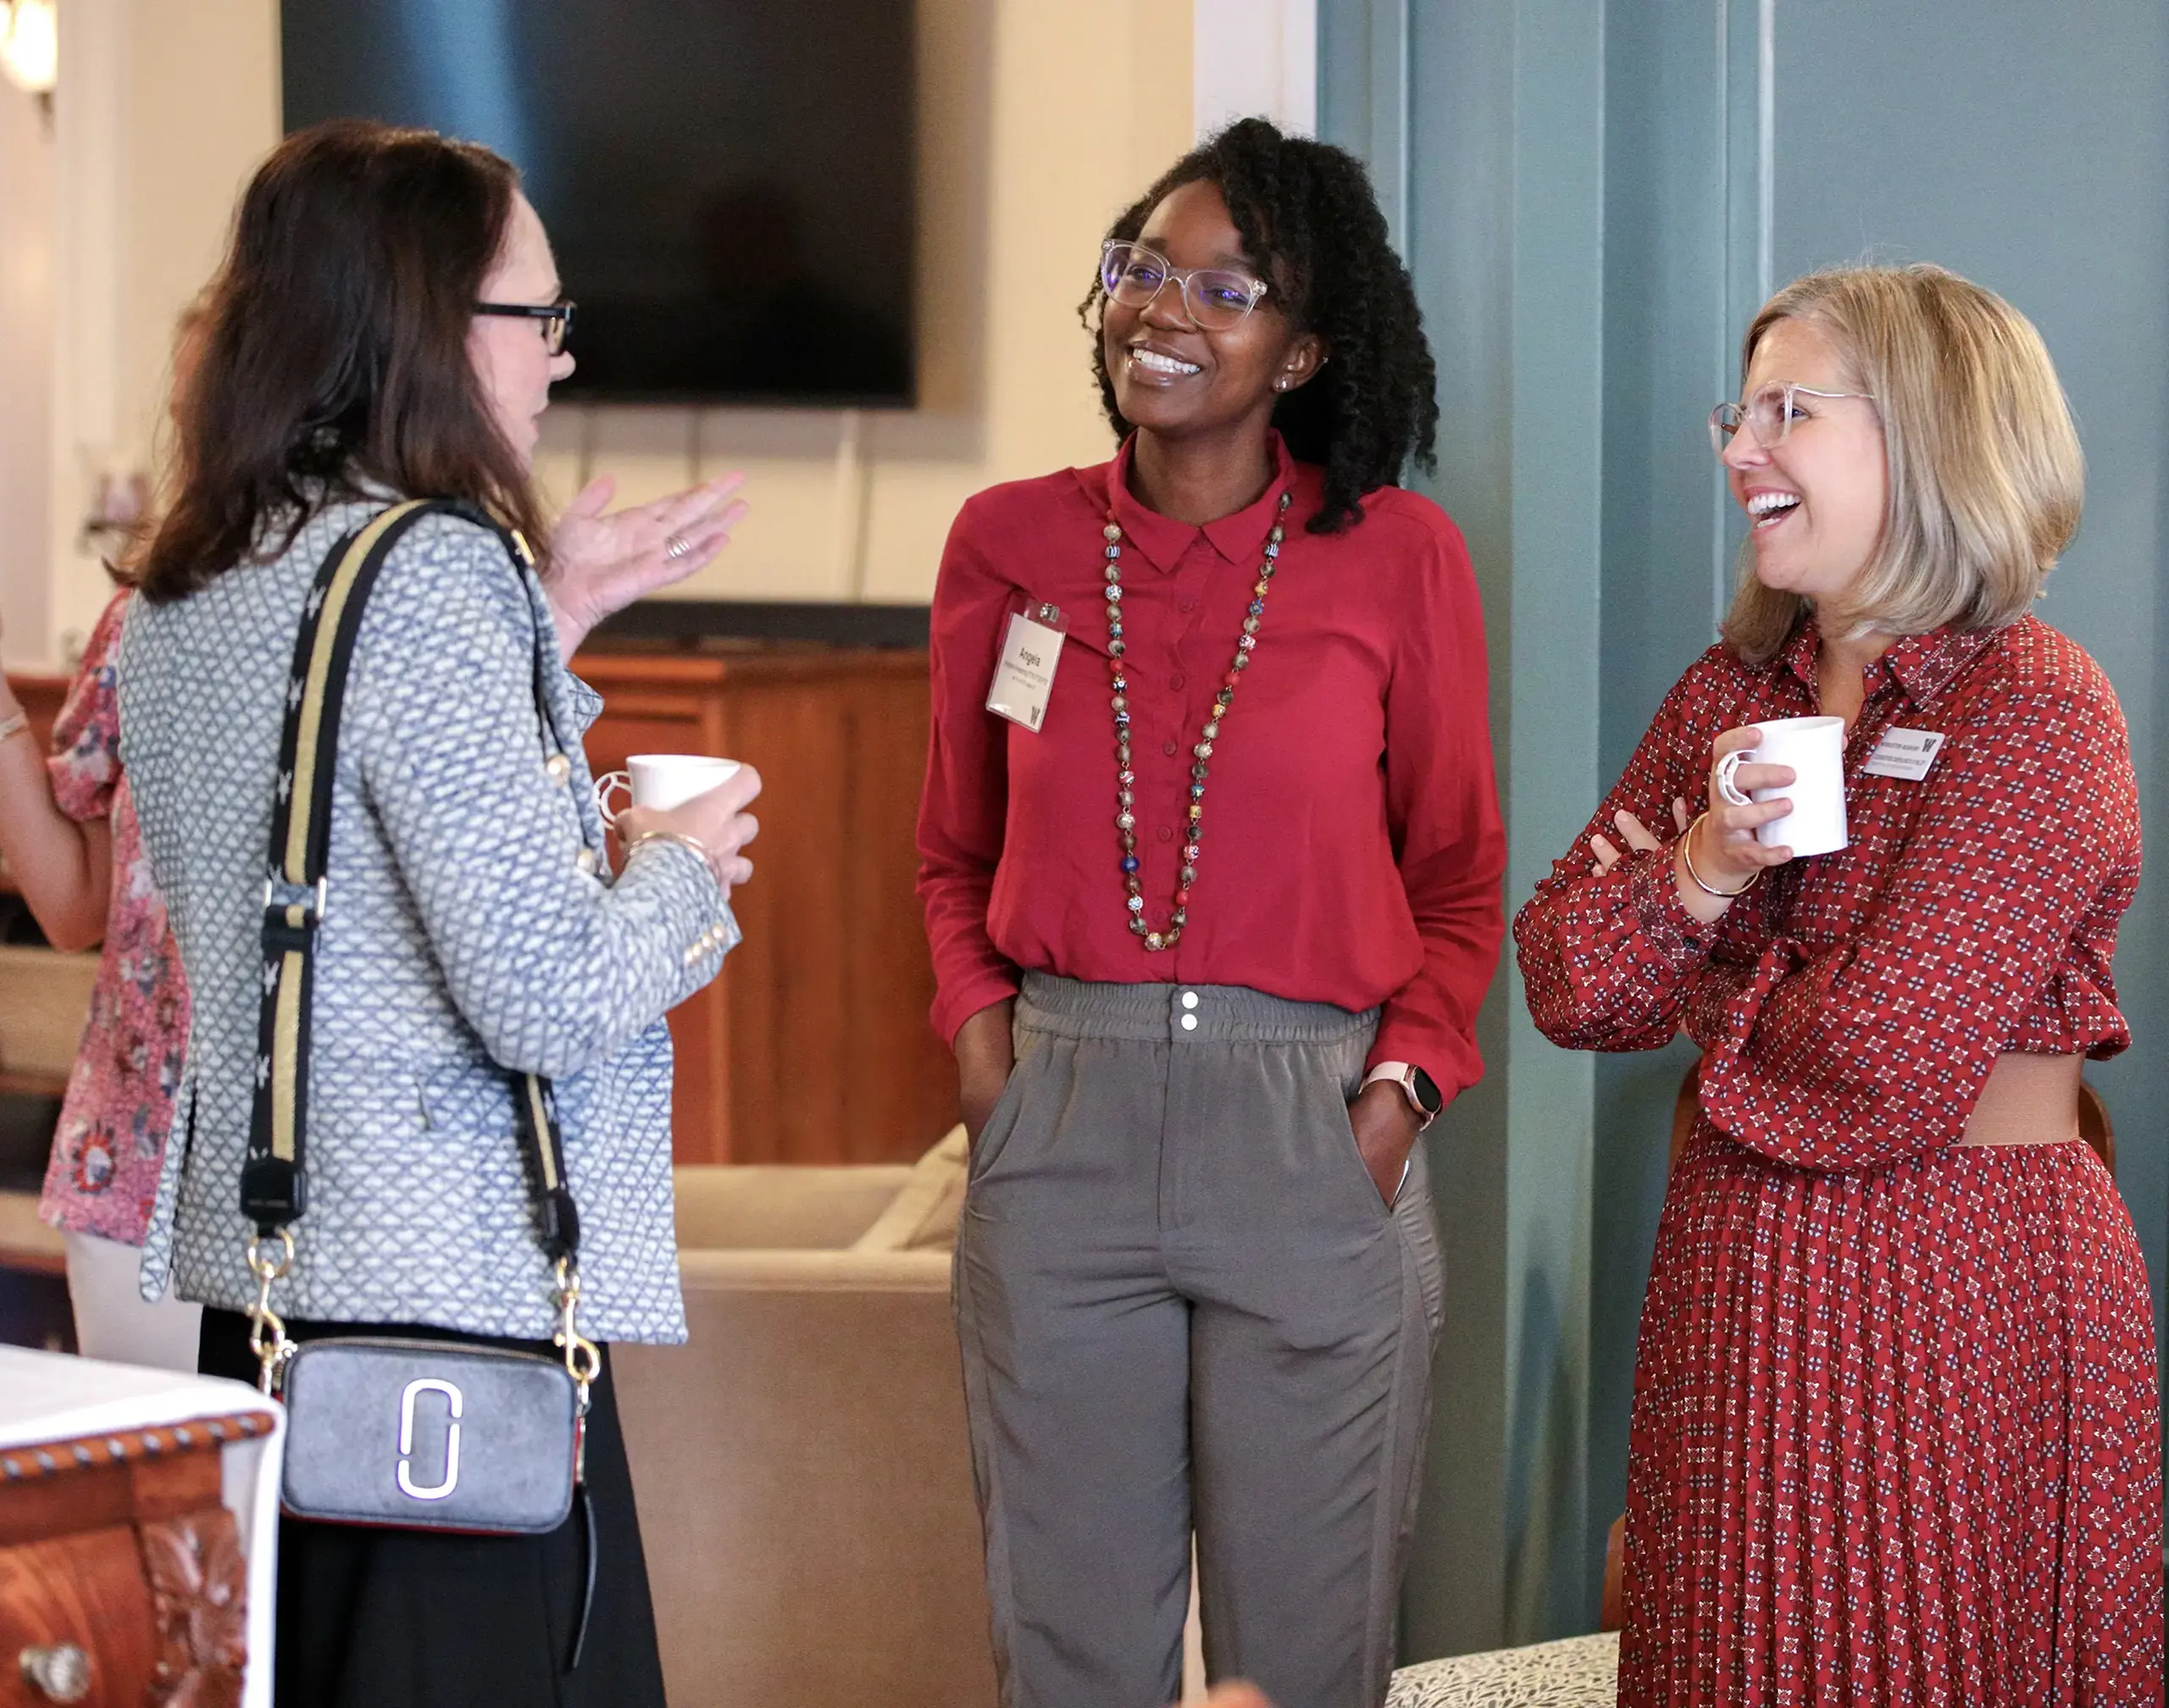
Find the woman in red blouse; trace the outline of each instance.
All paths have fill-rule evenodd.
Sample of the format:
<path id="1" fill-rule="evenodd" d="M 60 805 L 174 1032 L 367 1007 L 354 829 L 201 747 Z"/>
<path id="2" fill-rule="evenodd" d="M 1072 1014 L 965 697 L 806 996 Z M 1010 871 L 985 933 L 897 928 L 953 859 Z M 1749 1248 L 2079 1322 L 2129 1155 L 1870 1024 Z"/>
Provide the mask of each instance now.
<path id="1" fill-rule="evenodd" d="M 1481 611 L 1462 538 L 1437 507 L 1390 484 L 1408 456 L 1428 457 L 1437 408 L 1414 296 L 1358 164 L 1345 152 L 1244 120 L 1182 160 L 1113 225 L 1086 313 L 1108 414 L 1123 441 L 1114 461 L 991 489 L 965 506 L 949 538 L 933 610 L 934 723 L 918 844 L 941 1034 L 954 1041 L 974 1161 L 957 1251 L 957 1301 L 1005 1701 L 1157 1708 L 1175 1694 L 1195 1529 L 1209 1670 L 1251 1675 L 1284 1708 L 1381 1701 L 1419 1463 L 1441 1289 L 1419 1127 L 1480 1073 L 1473 1023 L 1500 948 L 1502 846 L 1490 762 Z M 1029 681 L 1003 678 L 1012 722 L 987 709 L 998 664 L 1020 644 L 1053 679 L 1035 729 Z"/>
<path id="2" fill-rule="evenodd" d="M 2083 464 L 2063 396 L 2032 325 L 1995 297 L 1937 268 L 1844 269 L 1801 279 L 1771 300 L 1744 341 L 1744 403 L 1720 406 L 1711 423 L 1734 496 L 1752 520 L 1742 585 L 1724 634 L 1670 692 L 1619 784 L 1516 923 L 1531 1011 L 1547 1036 L 1573 1049 L 1654 1049 L 1683 1029 L 1702 1047 L 1699 1117 L 1667 1194 L 1643 1319 L 1630 1446 L 1623 1704 L 2160 1703 L 2163 1656 L 2160 1428 L 2149 1284 L 2127 1212 L 2076 1126 L 2081 1063 L 2128 1045 L 2110 971 L 2116 929 L 2139 878 L 2140 829 L 2125 723 L 2100 668 L 2028 609 L 2079 518 Z M 1757 720 L 1841 715 L 1850 846 L 1810 860 L 1755 838 L 1792 802 L 1728 805 L 1715 767 L 1762 740 Z M 1734 781 L 1744 792 L 1795 785 L 1789 767 L 1744 763 Z"/>

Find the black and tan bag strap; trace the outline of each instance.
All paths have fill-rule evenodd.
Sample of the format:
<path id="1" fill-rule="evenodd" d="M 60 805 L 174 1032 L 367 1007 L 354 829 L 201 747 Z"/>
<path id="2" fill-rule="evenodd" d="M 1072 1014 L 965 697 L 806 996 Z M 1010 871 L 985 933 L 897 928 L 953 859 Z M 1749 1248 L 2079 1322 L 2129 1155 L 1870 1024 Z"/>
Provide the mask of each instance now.
<path id="1" fill-rule="evenodd" d="M 251 1128 L 241 1180 L 241 1207 L 261 1236 L 275 1235 L 300 1218 L 308 1208 L 307 1141 L 313 966 L 317 937 L 333 899 L 329 861 L 337 744 L 346 687 L 367 602 L 390 553 L 408 530 L 430 513 L 452 513 L 493 530 L 524 573 L 533 563 L 523 540 L 470 506 L 438 499 L 394 504 L 333 546 L 319 568 L 305 602 L 286 695 L 263 903 L 259 1027 Z M 566 1177 L 562 1140 L 549 1081 L 534 1074 L 513 1074 L 513 1101 L 520 1140 L 535 1173 L 543 1249 L 563 1276 L 575 1258 L 579 1244 L 579 1212 Z M 536 702 L 546 738 L 550 721 L 541 701 L 540 649 L 548 637 L 537 635 Z"/>

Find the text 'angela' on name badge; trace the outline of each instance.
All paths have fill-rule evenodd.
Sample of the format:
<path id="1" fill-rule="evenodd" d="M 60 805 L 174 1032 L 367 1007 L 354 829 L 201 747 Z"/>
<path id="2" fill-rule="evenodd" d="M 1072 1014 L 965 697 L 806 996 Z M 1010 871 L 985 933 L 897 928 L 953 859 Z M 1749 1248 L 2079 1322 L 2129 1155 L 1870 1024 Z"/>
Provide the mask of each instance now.
<path id="1" fill-rule="evenodd" d="M 1866 774 L 1913 780 L 1925 779 L 1947 737 L 1943 733 L 1893 727 L 1888 729 L 1861 768 Z"/>
<path id="2" fill-rule="evenodd" d="M 1035 603 L 1009 617 L 985 708 L 1037 734 L 1045 717 L 1068 624 L 1061 611 L 1051 604 Z"/>

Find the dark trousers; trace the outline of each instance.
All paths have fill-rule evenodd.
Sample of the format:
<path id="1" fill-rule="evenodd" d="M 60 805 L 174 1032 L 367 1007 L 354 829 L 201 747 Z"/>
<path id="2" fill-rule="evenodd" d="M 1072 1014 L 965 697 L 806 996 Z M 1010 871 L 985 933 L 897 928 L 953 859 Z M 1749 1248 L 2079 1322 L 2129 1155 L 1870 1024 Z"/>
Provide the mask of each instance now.
<path id="1" fill-rule="evenodd" d="M 1412 1532 L 1443 1281 L 1422 1147 L 1394 1205 L 1384 1203 L 1358 1153 L 1349 1116 L 1376 1018 L 1229 987 L 1090 984 L 1028 974 L 1014 1015 L 1018 1066 L 976 1145 L 956 1253 L 956 1302 L 1004 1708 L 1162 1708 L 1175 1696 L 1195 1534 L 1207 1666 L 1215 1678 L 1248 1676 L 1281 1708 L 1377 1708 L 1393 1659 L 1395 1605 Z"/>
<path id="2" fill-rule="evenodd" d="M 597 1585 L 579 1668 L 565 1670 L 585 1584 L 585 1545 L 579 1510 L 558 1530 L 540 1537 L 478 1537 L 335 1525 L 286 1518 L 280 1525 L 275 1690 L 278 1708 L 658 1708 L 666 1700 L 631 1484 L 607 1356 L 586 1423 L 585 1472 L 596 1532 Z M 209 1308 L 203 1314 L 199 1366 L 203 1373 L 255 1380 L 246 1316 Z M 555 1355 L 548 1344 L 488 1339 L 412 1325 L 288 1324 L 295 1339 L 351 1333 L 453 1340 Z"/>

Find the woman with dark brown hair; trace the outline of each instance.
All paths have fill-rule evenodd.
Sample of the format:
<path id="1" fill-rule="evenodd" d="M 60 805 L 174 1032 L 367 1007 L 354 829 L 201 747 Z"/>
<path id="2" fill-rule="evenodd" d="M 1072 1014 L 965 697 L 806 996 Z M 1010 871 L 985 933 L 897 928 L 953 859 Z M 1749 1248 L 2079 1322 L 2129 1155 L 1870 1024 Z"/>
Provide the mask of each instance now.
<path id="1" fill-rule="evenodd" d="M 600 704 L 564 663 L 599 615 L 714 555 L 738 512 L 720 485 L 609 518 L 592 487 L 551 533 L 528 466 L 569 319 L 543 229 L 503 159 L 430 133 L 340 122 L 290 136 L 251 181 L 208 304 L 201 361 L 180 413 L 176 490 L 145 557 L 119 663 L 123 754 L 158 884 L 167 899 L 194 1004 L 185 1074 L 145 1249 L 142 1284 L 204 1303 L 201 1368 L 242 1378 L 277 1376 L 283 1347 L 356 1334 L 515 1350 L 572 1363 L 577 1334 L 604 1344 L 585 1419 L 584 1510 L 541 1534 L 478 1536 L 286 1519 L 281 1528 L 276 1675 L 280 1700 L 310 1708 L 487 1702 L 661 1703 L 663 1683 L 606 1343 L 683 1339 L 670 1201 L 668 1008 L 713 978 L 738 934 L 726 898 L 750 873 L 752 772 L 670 811 L 624 813 L 624 866 L 613 876 L 580 742 Z M 327 603 L 325 571 L 364 530 L 400 528 L 354 623 L 328 784 L 312 792 L 281 740 L 302 691 L 296 638 Z M 307 1180 L 272 1207 L 252 1131 L 269 1052 L 291 1047 L 258 1022 L 288 953 L 266 936 L 273 918 L 310 942 L 305 1151 L 273 1156 Z M 516 1087 L 548 1079 L 579 1229 L 538 1209 Z M 307 794 L 329 815 L 321 887 L 289 897 L 284 866 L 265 877 L 271 829 Z M 273 1279 L 262 1355 L 250 1345 L 266 1232 L 293 1235 L 291 1264 Z M 458 1441 L 424 1478 L 454 1481 Z M 512 531 L 547 546 L 538 576 Z M 288 1475 L 306 1441 L 297 1409 Z"/>

